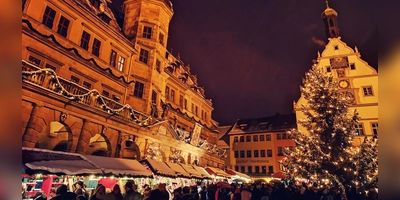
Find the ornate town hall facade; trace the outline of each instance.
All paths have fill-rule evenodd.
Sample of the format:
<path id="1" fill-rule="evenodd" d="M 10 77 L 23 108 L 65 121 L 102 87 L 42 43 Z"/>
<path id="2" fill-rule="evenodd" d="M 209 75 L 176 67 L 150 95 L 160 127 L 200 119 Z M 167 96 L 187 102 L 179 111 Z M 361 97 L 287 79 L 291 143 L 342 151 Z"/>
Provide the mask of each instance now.
<path id="1" fill-rule="evenodd" d="M 125 0 L 121 9 L 110 0 L 25 0 L 22 6 L 22 134 L 23 146 L 70 152 L 136 159 L 150 158 L 160 160 L 211 166 L 223 168 L 226 152 L 216 147 L 217 128 L 218 124 L 212 118 L 213 107 L 211 100 L 206 98 L 204 89 L 197 84 L 197 77 L 190 72 L 190 66 L 182 62 L 179 55 L 175 56 L 167 51 L 169 24 L 174 13 L 170 0 Z"/>

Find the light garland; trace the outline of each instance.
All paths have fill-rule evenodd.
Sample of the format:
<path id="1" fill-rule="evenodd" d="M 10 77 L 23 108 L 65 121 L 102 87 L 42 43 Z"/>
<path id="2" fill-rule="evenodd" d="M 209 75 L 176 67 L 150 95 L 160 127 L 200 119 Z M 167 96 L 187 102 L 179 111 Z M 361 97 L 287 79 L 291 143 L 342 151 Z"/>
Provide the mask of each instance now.
<path id="1" fill-rule="evenodd" d="M 129 117 L 128 119 L 132 121 L 141 126 L 146 126 L 150 125 L 151 121 L 159 122 L 150 116 L 149 116 L 134 109 L 128 104 L 123 105 L 111 99 L 109 99 L 103 96 L 95 89 L 89 90 L 75 83 L 58 76 L 52 69 L 48 68 L 44 68 L 42 69 L 22 59 L 22 64 L 34 71 L 22 71 L 22 77 L 24 82 L 40 87 L 49 91 L 55 94 L 60 95 L 72 101 L 78 102 L 86 105 L 90 105 L 90 103 L 84 103 L 85 99 L 89 98 L 90 100 L 88 102 L 94 101 L 99 103 L 98 107 L 102 110 L 112 115 L 122 116 L 121 114 L 125 112 L 129 112 Z M 79 91 L 84 91 L 84 94 L 75 94 L 70 92 L 64 87 L 62 83 L 65 83 L 79 89 Z M 49 87 L 47 88 L 39 83 L 37 82 L 45 82 L 45 80 L 49 80 Z M 120 107 L 116 109 L 109 106 L 107 103 L 109 102 Z"/>

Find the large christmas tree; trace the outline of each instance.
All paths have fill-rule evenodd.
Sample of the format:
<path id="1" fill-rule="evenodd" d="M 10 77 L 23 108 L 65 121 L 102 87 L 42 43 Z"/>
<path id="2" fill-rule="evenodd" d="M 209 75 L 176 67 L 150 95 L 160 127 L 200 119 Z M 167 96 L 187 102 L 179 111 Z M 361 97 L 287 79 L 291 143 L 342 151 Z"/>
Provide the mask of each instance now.
<path id="1" fill-rule="evenodd" d="M 365 137 L 364 141 L 359 148 L 359 152 L 355 159 L 356 163 L 356 175 L 355 181 L 356 185 L 358 185 L 367 189 L 370 187 L 378 187 L 378 139 L 376 135 L 372 138 Z"/>
<path id="2" fill-rule="evenodd" d="M 339 88 L 338 83 L 333 77 L 328 75 L 314 65 L 303 80 L 303 85 L 301 88 L 301 93 L 307 104 L 302 106 L 302 111 L 307 118 L 299 120 L 299 124 L 307 129 L 309 133 L 302 133 L 297 130 L 293 130 L 288 132 L 290 136 L 296 143 L 296 148 L 292 151 L 285 149 L 286 158 L 282 161 L 285 171 L 289 178 L 293 179 L 298 178 L 307 179 L 314 182 L 338 187 L 344 190 L 346 185 L 355 185 L 356 170 L 356 165 L 355 158 L 359 151 L 352 143 L 358 118 L 358 114 L 355 110 L 350 113 L 349 108 L 351 104 L 351 99 Z"/>

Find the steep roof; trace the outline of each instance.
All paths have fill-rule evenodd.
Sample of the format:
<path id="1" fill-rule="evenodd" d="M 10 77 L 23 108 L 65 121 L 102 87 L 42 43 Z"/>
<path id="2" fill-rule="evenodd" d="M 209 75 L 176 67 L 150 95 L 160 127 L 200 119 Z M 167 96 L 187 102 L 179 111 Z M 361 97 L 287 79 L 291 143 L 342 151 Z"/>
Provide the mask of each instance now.
<path id="1" fill-rule="evenodd" d="M 229 133 L 230 134 L 246 133 L 255 132 L 270 132 L 283 130 L 295 128 L 297 127 L 296 122 L 296 118 L 295 114 L 290 114 L 280 115 L 278 112 L 276 115 L 267 117 L 260 118 L 240 119 L 236 122 Z"/>

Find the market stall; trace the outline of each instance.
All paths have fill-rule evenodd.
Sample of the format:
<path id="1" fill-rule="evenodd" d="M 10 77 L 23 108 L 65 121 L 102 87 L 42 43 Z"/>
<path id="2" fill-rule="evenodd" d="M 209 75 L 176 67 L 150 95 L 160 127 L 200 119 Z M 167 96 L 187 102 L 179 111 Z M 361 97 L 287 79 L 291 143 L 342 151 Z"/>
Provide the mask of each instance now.
<path id="1" fill-rule="evenodd" d="M 211 167 L 205 167 L 205 170 L 212 176 L 213 176 L 215 182 L 216 180 L 216 182 L 226 179 L 228 179 L 232 176 L 230 175 L 223 170 L 217 168 Z"/>
<path id="2" fill-rule="evenodd" d="M 239 182 L 245 183 L 249 183 L 247 182 L 251 181 L 251 177 L 247 175 L 234 170 L 229 169 L 225 171 L 227 172 L 225 173 L 227 173 L 231 175 L 231 179 L 236 182 L 241 183 Z"/>

